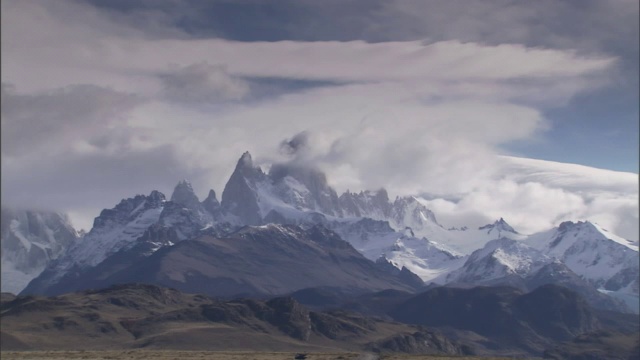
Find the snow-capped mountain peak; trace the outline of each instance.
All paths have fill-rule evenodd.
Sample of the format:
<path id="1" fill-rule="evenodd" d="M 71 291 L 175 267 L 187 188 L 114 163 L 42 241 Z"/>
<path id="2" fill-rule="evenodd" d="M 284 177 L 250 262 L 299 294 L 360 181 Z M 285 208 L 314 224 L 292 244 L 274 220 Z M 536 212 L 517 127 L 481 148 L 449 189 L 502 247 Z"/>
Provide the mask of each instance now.
<path id="1" fill-rule="evenodd" d="M 94 221 L 94 226 L 81 243 L 70 251 L 71 256 L 81 263 L 92 266 L 97 264 L 113 253 L 130 244 L 143 234 L 146 229 L 158 220 L 166 202 L 164 194 L 154 190 L 148 196 L 138 195 L 132 198 L 122 200 L 114 209 L 104 209 Z"/>
<path id="2" fill-rule="evenodd" d="M 95 266 L 120 250 L 132 247 L 137 239 L 141 237 L 151 225 L 157 223 L 166 203 L 164 194 L 154 190 L 148 196 L 138 195 L 132 198 L 124 199 L 112 209 L 104 209 L 94 221 L 94 225 L 90 232 L 86 234 L 82 240 L 75 243 L 66 252 L 53 262 L 35 279 L 30 283 L 24 291 L 36 293 L 66 276 L 78 276 L 78 270 Z"/>
<path id="3" fill-rule="evenodd" d="M 610 240 L 616 242 L 629 248 L 635 251 L 639 251 L 639 243 L 621 237 L 605 229 L 596 223 L 588 222 L 588 223 L 600 233 Z"/>
<path id="4" fill-rule="evenodd" d="M 473 252 L 468 258 L 463 267 L 453 272 L 448 276 L 447 281 L 452 282 L 472 284 L 480 282 L 489 283 L 494 280 L 501 279 L 511 276 L 524 276 L 537 270 L 547 263 L 552 261 L 541 252 L 527 245 L 521 241 L 505 238 L 502 238 L 490 241 L 482 248 Z"/>
<path id="5" fill-rule="evenodd" d="M 512 227 L 501 217 L 500 219 L 496 221 L 492 224 L 489 224 L 479 227 L 478 230 L 484 230 L 488 234 L 493 232 L 497 234 L 497 237 L 500 237 L 502 232 L 508 232 L 514 234 L 520 234 Z"/>
<path id="6" fill-rule="evenodd" d="M 638 252 L 638 244 L 634 242 L 615 235 L 598 225 L 589 221 L 581 221 L 575 222 L 569 221 L 565 221 L 556 228 L 537 234 L 532 235 L 528 241 L 532 246 L 540 248 L 546 248 L 550 250 L 555 254 L 563 253 L 577 241 L 593 240 L 610 241 L 621 245 L 634 251 Z"/>
<path id="7" fill-rule="evenodd" d="M 222 193 L 220 203 L 212 189 L 204 201 L 200 203 L 191 184 L 186 179 L 177 184 L 169 202 L 157 190 L 146 196 L 141 195 L 124 200 L 113 209 L 104 210 L 94 222 L 94 227 L 84 240 L 46 270 L 32 290 L 54 284 L 64 274 L 66 283 L 74 282 L 65 273 L 80 273 L 86 268 L 95 266 L 116 252 L 129 249 L 136 242 L 145 245 L 144 232 L 154 225 L 158 231 L 171 233 L 170 241 L 153 243 L 152 250 L 194 237 L 205 232 L 224 234 L 246 225 L 255 226 L 284 234 L 291 224 L 307 226 L 321 224 L 334 231 L 366 257 L 374 261 L 382 256 L 399 269 L 405 267 L 427 282 L 445 283 L 449 281 L 479 284 L 504 281 L 523 282 L 544 266 L 559 261 L 572 272 L 572 276 L 593 287 L 615 292 L 621 289 L 638 289 L 632 284 L 638 275 L 638 244 L 616 236 L 596 224 L 585 222 L 566 222 L 554 229 L 530 236 L 519 233 L 502 218 L 482 227 L 443 228 L 423 198 L 412 196 L 398 196 L 391 202 L 386 190 L 352 192 L 348 191 L 339 196 L 329 184 L 324 173 L 308 164 L 292 162 L 271 165 L 267 174 L 254 164 L 250 153 L 245 151 L 240 158 Z M 557 265 L 552 269 L 537 277 L 547 279 L 561 269 Z"/>
<path id="8" fill-rule="evenodd" d="M 250 152 L 245 152 L 238 161 L 235 169 L 228 181 L 223 191 L 221 199 L 221 205 L 224 210 L 238 218 L 241 223 L 249 225 L 260 225 L 263 219 L 260 213 L 260 209 L 258 203 L 257 189 L 258 183 L 263 182 L 266 176 L 259 167 L 254 166 Z"/>
<path id="9" fill-rule="evenodd" d="M 171 197 L 171 201 L 175 203 L 180 204 L 189 208 L 197 206 L 196 204 L 199 204 L 199 200 L 195 194 L 191 184 L 188 180 L 185 179 L 179 182 L 175 187 Z"/>
<path id="10" fill-rule="evenodd" d="M 340 216 L 342 213 L 339 206 L 338 197 L 334 189 L 329 186 L 325 174 L 319 170 L 315 168 L 293 163 L 286 164 L 274 164 L 270 169 L 268 176 L 276 196 L 282 199 L 288 204 L 300 209 L 306 209 L 320 212 L 326 215 L 335 216 Z"/>
<path id="11" fill-rule="evenodd" d="M 587 221 L 572 222 L 568 221 L 562 223 L 556 228 L 529 236 L 527 243 L 552 257 L 559 259 L 567 265 L 572 271 L 590 281 L 597 287 L 608 286 L 612 291 L 625 286 L 638 276 L 639 271 L 638 246 L 628 241 L 610 233 L 599 226 Z"/>

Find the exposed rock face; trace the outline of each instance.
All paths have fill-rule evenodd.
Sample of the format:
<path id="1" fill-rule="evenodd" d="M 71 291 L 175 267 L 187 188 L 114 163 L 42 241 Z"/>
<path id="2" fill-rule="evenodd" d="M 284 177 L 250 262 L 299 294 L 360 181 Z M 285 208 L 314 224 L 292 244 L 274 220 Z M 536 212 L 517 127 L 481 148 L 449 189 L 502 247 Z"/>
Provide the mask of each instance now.
<path id="1" fill-rule="evenodd" d="M 264 174 L 260 168 L 254 165 L 250 154 L 246 152 L 241 157 L 223 192 L 221 205 L 223 210 L 238 217 L 242 224 L 255 225 L 272 222 L 283 223 L 295 223 L 326 220 L 326 217 L 345 218 L 366 218 L 374 220 L 387 221 L 394 229 L 401 231 L 408 227 L 417 232 L 426 231 L 433 227 L 441 227 L 437 222 L 434 214 L 413 197 L 400 197 L 390 203 L 386 190 L 382 189 L 375 192 L 367 191 L 356 193 L 346 192 L 339 197 L 334 189 L 328 185 L 326 176 L 319 170 L 294 163 L 272 165 L 268 174 Z M 320 215 L 320 219 L 313 218 L 314 214 Z"/>
<path id="2" fill-rule="evenodd" d="M 256 185 L 264 180 L 266 176 L 259 167 L 254 167 L 251 155 L 246 151 L 239 160 L 234 171 L 226 185 L 222 194 L 221 206 L 226 211 L 238 217 L 243 224 L 250 225 L 258 225 L 262 223 L 262 219 L 258 202 L 256 189 Z"/>
<path id="3" fill-rule="evenodd" d="M 195 194 L 190 182 L 186 180 L 182 180 L 175 187 L 171 197 L 171 201 L 175 203 L 183 206 L 189 208 L 197 208 L 200 204 L 199 200 Z"/>
<path id="4" fill-rule="evenodd" d="M 317 211 L 327 215 L 336 216 L 342 216 L 342 211 L 338 202 L 338 197 L 335 191 L 328 185 L 325 174 L 315 169 L 293 164 L 274 164 L 269 171 L 269 177 L 276 190 L 275 191 L 287 203 L 299 208 L 303 208 Z M 301 186 L 296 186 L 298 182 Z"/>
<path id="5" fill-rule="evenodd" d="M 488 233 L 492 233 L 492 232 L 496 233 L 497 238 L 501 238 L 504 231 L 506 233 L 517 234 L 519 233 L 512 228 L 503 218 L 501 218 L 492 224 L 488 224 L 481 227 L 477 230 L 483 230 Z"/>
<path id="6" fill-rule="evenodd" d="M 105 209 L 94 221 L 94 225 L 90 232 L 84 236 L 83 240 L 75 243 L 64 254 L 48 265 L 46 269 L 23 290 L 24 294 L 35 293 L 47 293 L 48 289 L 53 286 L 64 277 L 69 281 L 79 277 L 83 269 L 89 268 L 97 265 L 110 256 L 121 250 L 135 245 L 135 240 L 142 236 L 149 227 L 158 221 L 166 201 L 164 195 L 157 191 L 152 191 L 149 196 L 139 195 L 122 201 L 112 209 Z"/>
<path id="7" fill-rule="evenodd" d="M 114 275 L 114 267 L 131 266 L 125 261 L 136 261 L 153 253 L 162 247 L 171 246 L 180 241 L 208 233 L 216 236 L 233 230 L 234 226 L 227 222 L 212 190 L 207 199 L 200 203 L 189 181 L 183 180 L 176 185 L 170 201 L 166 201 L 164 195 L 157 191 L 152 191 L 149 196 L 139 195 L 122 201 L 112 209 L 105 209 L 94 221 L 94 226 L 81 242 L 74 245 L 59 259 L 53 263 L 31 284 L 24 289 L 24 293 L 41 293 L 48 294 L 72 291 L 81 287 L 93 276 L 103 277 Z M 118 254 L 124 250 L 128 254 Z"/>
<path id="8" fill-rule="evenodd" d="M 416 288 L 420 288 L 425 286 L 424 282 L 416 274 L 412 272 L 404 266 L 400 269 L 399 269 L 388 261 L 383 255 L 376 261 L 376 265 L 382 270 L 389 273 L 397 276 L 401 279 L 408 284 L 412 284 Z"/>
<path id="9" fill-rule="evenodd" d="M 103 209 L 99 216 L 94 219 L 94 223 L 92 229 L 88 235 L 93 232 L 107 228 L 112 228 L 118 225 L 124 225 L 134 220 L 144 212 L 150 209 L 161 209 L 165 201 L 165 197 L 164 194 L 154 190 L 148 196 L 138 195 L 132 198 L 124 199 L 112 209 Z"/>
<path id="10" fill-rule="evenodd" d="M 65 215 L 53 212 L 21 210 L 2 208 L 0 225 L 2 262 L 2 292 L 19 293 L 34 278 L 40 274 L 51 261 L 59 257 L 67 248 L 75 243 L 80 237 Z"/>
<path id="11" fill-rule="evenodd" d="M 618 298 L 627 303 L 638 303 L 638 268 L 637 243 L 622 239 L 591 223 L 563 223 L 557 229 L 529 236 L 517 233 L 503 218 L 479 228 L 444 229 L 420 197 L 398 197 L 391 202 L 386 190 L 337 193 L 329 186 L 326 176 L 316 169 L 296 161 L 272 165 L 267 175 L 255 164 L 247 151 L 241 157 L 223 192 L 220 203 L 213 189 L 201 203 L 187 180 L 178 183 L 169 202 L 156 190 L 148 196 L 138 195 L 102 212 L 81 245 L 71 247 L 64 257 L 51 263 L 29 288 L 30 292 L 45 292 L 64 280 L 70 290 L 82 278 L 89 282 L 89 274 L 100 274 L 101 281 L 124 281 L 128 277 L 114 266 L 123 267 L 125 259 L 141 259 L 185 240 L 203 239 L 205 235 L 219 241 L 243 226 L 272 224 L 301 226 L 306 231 L 318 223 L 340 235 L 307 233 L 302 237 L 323 247 L 346 249 L 343 238 L 368 259 L 374 261 L 382 255 L 388 260 L 387 275 L 393 275 L 405 285 L 419 288 L 420 280 L 437 284 L 452 283 L 459 286 L 478 285 L 508 285 L 528 290 L 550 282 L 561 283 L 579 292 L 593 305 L 608 309 L 616 308 L 613 300 L 606 302 L 596 290 Z M 246 281 L 233 275 L 215 276 L 220 288 L 230 292 L 265 292 L 257 279 Z M 201 271 L 181 274 L 171 271 L 170 281 L 193 284 L 202 275 Z M 156 241 L 167 228 L 172 230 L 171 240 Z M 281 249 L 291 257 L 305 257 L 295 249 Z M 20 255 L 39 258 L 40 248 L 31 246 L 32 255 Z M 159 226 L 153 236 L 143 236 L 154 225 Z M 258 272 L 269 278 L 283 278 L 278 269 L 276 275 Z M 553 261 L 561 261 L 568 269 L 554 267 Z M 21 243 L 18 237 L 7 245 L 15 247 Z M 321 283 L 306 283 L 304 287 L 328 285 Z M 150 273 L 167 275 L 155 267 Z M 218 241 L 216 251 L 225 248 Z M 119 253 L 113 261 L 103 262 Z M 210 254 L 216 258 L 220 255 L 214 251 Z M 272 249 L 265 249 L 264 253 L 272 253 Z M 228 260 L 222 256 L 220 264 Z M 242 233 L 243 240 L 250 235 Z M 281 227 L 286 232 L 292 229 Z"/>
<path id="12" fill-rule="evenodd" d="M 158 249 L 144 259 L 139 256 L 141 250 L 139 246 L 123 251 L 113 258 L 114 263 L 107 262 L 84 274 L 81 281 L 63 282 L 80 286 L 96 286 L 103 287 L 120 283 L 138 282 L 171 287 L 187 292 L 199 292 L 217 296 L 258 295 L 273 295 L 286 294 L 306 287 L 310 284 L 369 290 L 378 290 L 393 288 L 409 291 L 413 290 L 413 284 L 406 282 L 403 277 L 383 272 L 334 233 L 325 228 L 318 226 L 306 230 L 294 225 L 269 225 L 257 227 L 246 227 L 226 237 L 220 238 L 204 235 L 196 239 L 180 241 L 173 246 L 161 247 L 158 243 Z M 47 289 L 47 294 L 59 294 L 62 289 L 54 287 Z M 134 259 L 136 261 L 116 261 L 116 257 Z M 83 289 L 64 288 L 64 292 Z M 148 245 L 142 250 L 149 251 Z"/>
<path id="13" fill-rule="evenodd" d="M 348 191 L 339 196 L 339 200 L 340 204 L 343 209 L 345 216 L 363 217 L 365 216 L 377 219 L 386 218 L 390 217 L 392 205 L 389 201 L 388 193 L 385 189 L 381 189 L 376 192 L 366 191 L 362 191 L 359 193 L 352 193 Z"/>
<path id="14" fill-rule="evenodd" d="M 166 227 L 170 227 L 174 229 L 180 240 L 190 239 L 198 235 L 203 228 L 210 227 L 223 220 L 223 213 L 212 189 L 207 198 L 201 203 L 195 194 L 191 185 L 186 179 L 177 184 L 173 193 L 170 201 L 166 203 L 159 220 L 159 223 Z"/>
<path id="15" fill-rule="evenodd" d="M 435 217 L 434 213 L 421 204 L 413 197 L 399 197 L 394 202 L 391 211 L 390 218 L 399 226 L 404 223 L 406 226 L 410 226 L 414 231 L 418 231 L 422 230 L 424 226 L 430 223 L 437 224 L 439 225 Z"/>
<path id="16" fill-rule="evenodd" d="M 210 190 L 208 195 L 207 197 L 202 203 L 203 208 L 208 212 L 215 218 L 219 218 L 220 216 L 221 210 L 221 206 L 219 202 L 216 197 L 216 194 L 214 190 Z"/>

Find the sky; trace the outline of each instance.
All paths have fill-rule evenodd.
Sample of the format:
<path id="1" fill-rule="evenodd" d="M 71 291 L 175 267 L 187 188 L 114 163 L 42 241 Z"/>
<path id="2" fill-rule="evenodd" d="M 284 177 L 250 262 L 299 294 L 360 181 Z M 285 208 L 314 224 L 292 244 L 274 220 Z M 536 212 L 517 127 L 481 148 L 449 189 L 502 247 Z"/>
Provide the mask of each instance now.
<path id="1" fill-rule="evenodd" d="M 219 196 L 239 157 L 247 149 L 264 168 L 275 162 L 300 161 L 322 168 L 337 191 L 386 188 L 391 195 L 421 195 L 445 225 L 479 224 L 500 215 L 523 232 L 539 231 L 565 220 L 595 219 L 624 237 L 638 239 L 638 125 L 639 69 L 638 2 L 633 0 L 518 1 L 502 0 L 346 0 L 342 1 L 190 0 L 3 0 L 1 4 L 2 126 L 2 206 L 58 210 L 69 214 L 76 227 L 88 229 L 102 208 L 111 208 L 122 199 L 157 189 L 169 196 L 177 181 L 188 178 L 202 199 L 212 187 Z M 294 139 L 301 144 L 295 151 L 281 146 Z M 552 162 L 519 161 L 520 157 Z M 579 164 L 563 167 L 555 163 Z"/>

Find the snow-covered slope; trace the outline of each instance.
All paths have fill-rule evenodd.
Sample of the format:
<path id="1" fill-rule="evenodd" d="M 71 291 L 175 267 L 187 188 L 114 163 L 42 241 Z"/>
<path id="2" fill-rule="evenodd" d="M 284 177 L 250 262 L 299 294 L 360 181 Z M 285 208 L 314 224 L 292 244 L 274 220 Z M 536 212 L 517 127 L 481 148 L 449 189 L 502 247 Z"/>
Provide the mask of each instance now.
<path id="1" fill-rule="evenodd" d="M 465 228 L 459 229 L 448 229 L 445 233 L 440 236 L 441 241 L 446 246 L 452 249 L 459 254 L 464 255 L 469 255 L 474 251 L 481 248 L 490 241 L 502 238 L 506 238 L 516 240 L 526 239 L 526 235 L 520 234 L 514 229 L 502 218 L 493 223 L 482 226 L 476 229 Z"/>
<path id="2" fill-rule="evenodd" d="M 277 164 L 272 166 L 267 174 L 254 164 L 250 154 L 245 152 L 240 159 L 223 193 L 221 205 L 222 209 L 236 217 L 244 224 L 284 223 L 297 224 L 309 224 L 322 223 L 330 227 L 368 258 L 375 261 L 382 255 L 400 268 L 404 265 L 427 282 L 461 265 L 458 259 L 469 250 L 455 239 L 460 238 L 472 244 L 477 241 L 470 232 L 463 235 L 445 229 L 438 223 L 434 214 L 415 197 L 398 197 L 392 203 L 384 189 L 357 193 L 346 192 L 338 197 L 336 193 L 327 183 L 325 175 L 317 170 L 296 164 Z M 477 231 L 481 241 L 489 241 L 501 231 L 490 231 Z"/>
<path id="3" fill-rule="evenodd" d="M 93 228 L 85 237 L 83 241 L 70 249 L 67 256 L 76 264 L 82 266 L 94 266 L 115 252 L 131 244 L 144 233 L 147 228 L 158 221 L 165 204 L 165 196 L 157 191 L 153 191 L 147 196 L 141 195 L 121 201 L 114 209 L 105 210 L 95 219 Z"/>
<path id="4" fill-rule="evenodd" d="M 230 219 L 236 221 L 232 216 L 225 216 L 212 190 L 203 202 L 199 201 L 189 181 L 183 180 L 176 185 L 170 201 L 166 200 L 164 194 L 154 190 L 148 196 L 140 195 L 123 200 L 112 209 L 105 209 L 94 221 L 93 229 L 81 240 L 75 243 L 61 256 L 47 266 L 45 270 L 26 287 L 25 293 L 44 293 L 49 288 L 63 281 L 68 283 L 90 268 L 93 268 L 120 251 L 129 249 L 137 245 L 141 241 L 151 241 L 145 248 L 151 249 L 149 255 L 163 246 L 173 246 L 174 242 L 154 242 L 143 235 L 153 226 L 155 232 L 161 232 L 165 229 L 171 229 L 177 241 L 189 239 L 208 229 L 215 232 L 218 226 L 222 227 L 227 226 Z"/>
<path id="5" fill-rule="evenodd" d="M 1 291 L 6 292 L 19 293 L 32 279 L 39 275 L 50 262 L 55 259 L 78 239 L 79 235 L 69 222 L 68 218 L 64 215 L 53 212 L 18 210 L 2 208 L 1 213 L 1 224 L 2 276 Z"/>
<path id="6" fill-rule="evenodd" d="M 529 236 L 525 242 L 551 257 L 559 259 L 569 268 L 577 274 L 592 282 L 596 286 L 607 290 L 616 291 L 627 286 L 639 276 L 638 245 L 610 233 L 597 225 L 590 222 L 563 222 L 559 227 L 543 232 Z"/>
<path id="7" fill-rule="evenodd" d="M 407 228 L 403 231 L 397 231 L 390 226 L 388 221 L 376 220 L 368 218 L 360 218 L 356 220 L 335 221 L 327 224 L 344 239 L 348 241 L 361 253 L 370 260 L 376 260 L 382 257 L 399 269 L 405 267 L 420 277 L 423 281 L 430 282 L 456 268 L 460 266 L 461 257 L 453 254 L 424 237 L 420 238 L 416 237 L 411 229 Z"/>
<path id="8" fill-rule="evenodd" d="M 179 240 L 183 240 L 188 239 L 194 236 L 203 228 L 210 227 L 215 223 L 224 219 L 220 211 L 220 205 L 215 196 L 215 192 L 211 190 L 208 197 L 201 203 L 196 196 L 191 184 L 188 180 L 182 180 L 175 187 L 170 201 L 165 203 L 158 221 L 160 225 L 173 229 L 176 233 Z"/>
<path id="9" fill-rule="evenodd" d="M 523 277 L 536 271 L 552 260 L 541 252 L 519 241 L 506 238 L 489 241 L 483 248 L 473 252 L 466 261 L 463 267 L 451 273 L 447 278 L 447 282 L 473 284 L 492 284 L 492 282 L 499 279 L 501 280 L 512 276 Z"/>
<path id="10" fill-rule="evenodd" d="M 482 248 L 473 252 L 461 268 L 452 272 L 446 278 L 446 283 L 462 285 L 511 285 L 526 289 L 548 283 L 563 285 L 581 293 L 593 305 L 603 309 L 638 312 L 638 292 L 639 263 L 637 247 L 634 243 L 612 234 L 595 224 L 588 222 L 564 222 L 559 227 L 543 232 L 524 237 L 520 240 L 503 239 L 490 241 Z M 604 293 L 611 297 L 602 297 Z"/>
<path id="11" fill-rule="evenodd" d="M 335 191 L 327 185 L 325 175 L 317 170 L 297 165 L 272 165 L 269 174 L 265 174 L 260 167 L 254 166 L 251 155 L 247 152 L 240 158 L 234 171 L 226 185 L 222 195 L 221 204 L 223 211 L 236 217 L 242 224 L 255 225 L 272 222 L 304 222 L 315 214 L 322 214 L 328 217 L 340 217 L 342 214 Z"/>
<path id="12" fill-rule="evenodd" d="M 105 209 L 94 221 L 93 227 L 82 240 L 76 243 L 67 250 L 64 255 L 49 264 L 42 274 L 36 278 L 24 289 L 24 293 L 42 293 L 47 287 L 51 286 L 64 277 L 77 277 L 82 269 L 95 266 L 116 252 L 128 246 L 132 246 L 137 238 L 143 235 L 147 228 L 158 221 L 165 203 L 165 197 L 161 192 L 153 191 L 149 196 L 139 195 L 122 201 L 112 209 Z"/>
<path id="13" fill-rule="evenodd" d="M 33 285 L 33 289 L 45 287 L 65 276 L 72 280 L 75 272 L 97 265 L 118 251 L 135 246 L 152 224 L 160 232 L 170 229 L 178 242 L 208 231 L 213 235 L 221 234 L 245 225 L 290 224 L 308 226 L 321 224 L 333 230 L 367 258 L 374 261 L 382 258 L 400 269 L 406 267 L 426 282 L 485 283 L 508 281 L 522 282 L 539 274 L 537 281 L 549 279 L 564 266 L 572 273 L 563 279 L 575 282 L 574 275 L 604 290 L 618 292 L 633 289 L 632 282 L 638 275 L 637 244 L 617 236 L 592 223 L 564 223 L 558 228 L 529 236 L 519 233 L 502 218 L 490 224 L 476 228 L 467 227 L 446 229 L 437 221 L 436 216 L 427 206 L 428 202 L 418 197 L 398 197 L 391 202 L 385 190 L 337 193 L 329 186 L 325 175 L 317 169 L 298 163 L 273 164 L 267 173 L 253 163 L 251 155 L 247 151 L 240 158 L 234 171 L 225 187 L 219 203 L 213 190 L 201 203 L 187 180 L 178 183 L 169 202 L 156 190 L 148 196 L 141 195 L 123 201 L 113 209 L 103 211 L 83 241 L 73 246 L 63 257 L 52 263 Z M 173 246 L 173 240 L 142 248 L 156 250 L 162 246 Z M 530 171 L 530 176 L 546 176 L 541 172 Z M 543 268 L 547 270 L 542 274 L 536 272 Z"/>
<path id="14" fill-rule="evenodd" d="M 544 252 L 531 246 L 525 241 L 504 238 L 488 242 L 484 247 L 473 252 L 466 260 L 463 266 L 447 275 L 445 282 L 452 286 L 507 285 L 516 287 L 529 292 L 542 285 L 549 284 L 555 284 L 567 287 L 581 294 L 591 305 L 601 309 L 628 312 L 638 312 L 634 306 L 628 306 L 629 300 L 635 297 L 637 302 L 637 295 L 626 293 L 616 293 L 604 290 L 598 291 L 597 285 L 588 279 L 572 271 L 562 260 L 548 255 Z M 626 297 L 625 301 L 621 301 L 615 298 Z M 607 292 L 608 296 L 602 294 Z"/>
<path id="15" fill-rule="evenodd" d="M 247 152 L 241 156 L 234 171 L 223 192 L 221 206 L 222 210 L 237 218 L 242 224 L 289 223 L 297 224 L 322 223 L 332 228 L 368 258 L 376 261 L 381 255 L 400 268 L 404 266 L 417 274 L 425 281 L 443 282 L 448 273 L 463 265 L 463 258 L 492 240 L 503 238 L 521 240 L 526 237 L 515 230 L 503 219 L 476 229 L 446 229 L 439 224 L 434 213 L 428 209 L 419 197 L 398 197 L 393 201 L 389 200 L 387 192 L 383 189 L 376 191 L 346 192 L 339 196 L 327 183 L 325 175 L 317 170 L 298 164 L 274 164 L 268 173 L 264 173 L 260 167 L 254 165 L 251 155 Z"/>

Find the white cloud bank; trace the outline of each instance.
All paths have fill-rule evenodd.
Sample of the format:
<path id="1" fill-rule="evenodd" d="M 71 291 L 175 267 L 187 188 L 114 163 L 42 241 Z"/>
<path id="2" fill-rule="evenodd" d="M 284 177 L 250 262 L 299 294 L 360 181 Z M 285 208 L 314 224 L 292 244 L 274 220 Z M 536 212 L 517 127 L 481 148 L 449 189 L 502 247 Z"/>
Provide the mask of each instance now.
<path id="1" fill-rule="evenodd" d="M 528 234 L 555 226 L 563 221 L 591 220 L 628 239 L 638 240 L 638 175 L 594 168 L 578 165 L 504 156 L 496 157 L 498 166 L 491 176 L 477 188 L 460 196 L 454 200 L 435 199 L 422 201 L 439 215 L 440 220 L 447 226 L 479 226 L 498 217 L 503 217 L 518 230 Z"/>
<path id="2" fill-rule="evenodd" d="M 606 85 L 617 59 L 601 54 L 583 55 L 575 52 L 503 44 L 495 46 L 449 41 L 428 44 L 416 41 L 369 44 L 361 41 L 338 42 L 236 42 L 219 39 L 193 39 L 173 29 L 152 38 L 113 20 L 91 7 L 75 2 L 2 1 L 2 74 L 3 90 L 2 188 L 3 204 L 55 208 L 69 212 L 79 225 L 86 228 L 101 208 L 110 207 L 122 198 L 156 189 L 167 192 L 183 177 L 191 178 L 201 197 L 212 187 L 220 193 L 240 153 L 250 149 L 257 161 L 274 162 L 286 157 L 277 150 L 282 140 L 304 131 L 309 134 L 308 148 L 294 155 L 322 167 L 338 190 L 385 187 L 394 195 L 426 193 L 461 199 L 456 203 L 444 200 L 429 201 L 444 223 L 487 220 L 501 215 L 525 232 L 539 231 L 569 217 L 594 219 L 607 228 L 632 239 L 638 239 L 637 185 L 636 174 L 607 174 L 589 170 L 563 185 L 561 171 L 544 176 L 528 164 L 513 162 L 507 173 L 500 157 L 500 145 L 529 139 L 552 127 L 541 113 L 548 106 L 563 106 L 573 95 Z M 275 95 L 259 100 L 251 99 L 251 77 L 270 77 L 330 82 L 335 84 Z M 576 187 L 578 177 L 587 179 Z"/>

